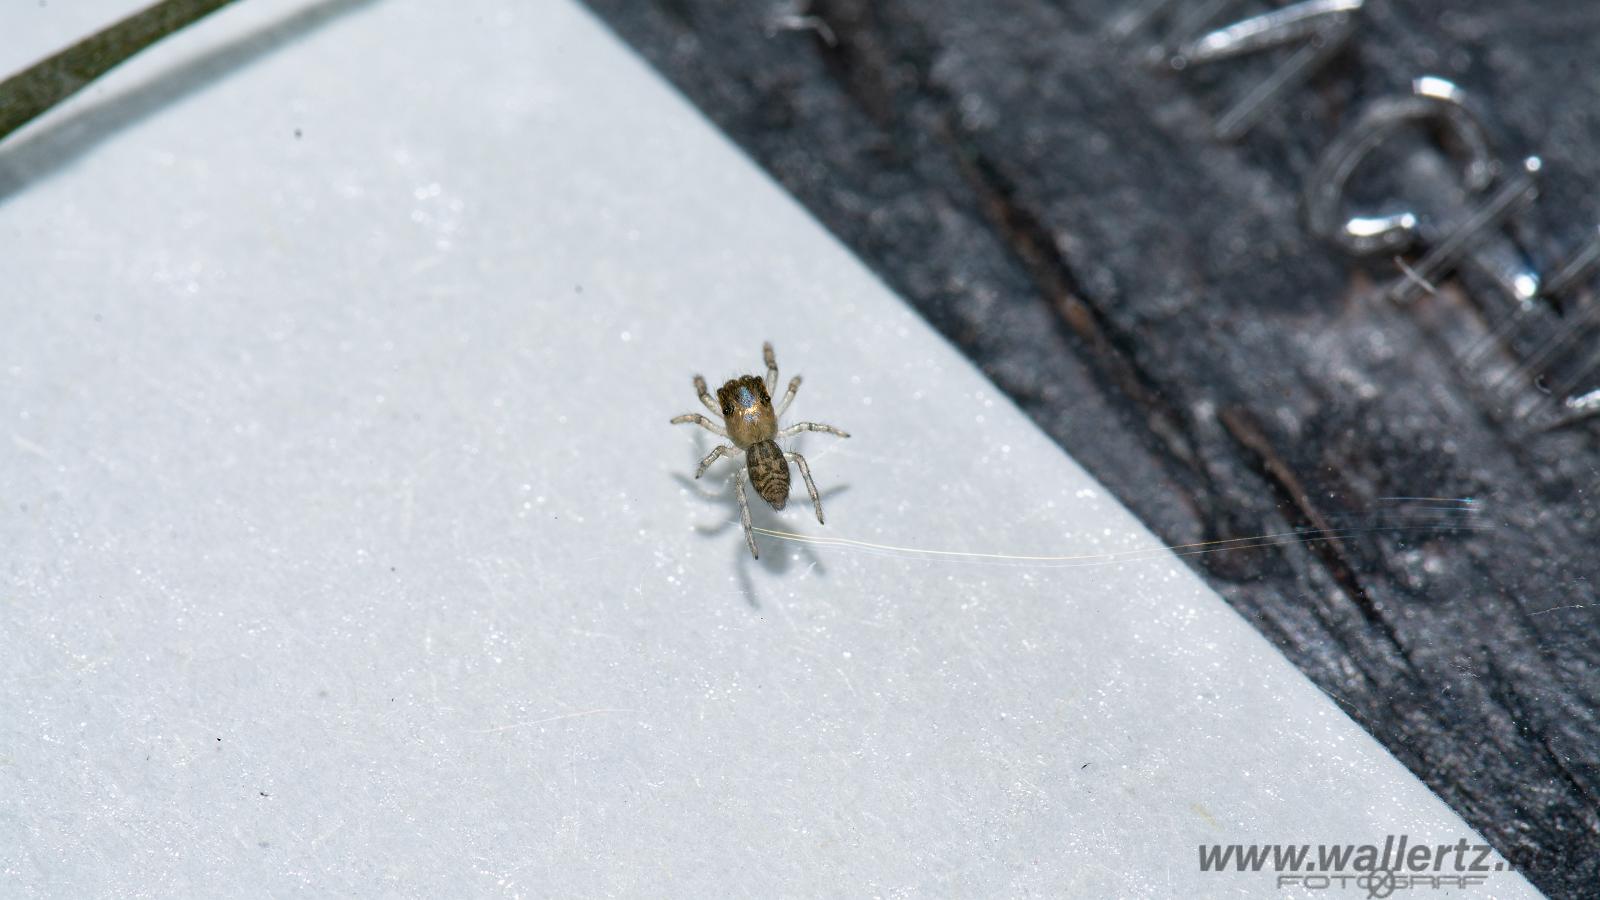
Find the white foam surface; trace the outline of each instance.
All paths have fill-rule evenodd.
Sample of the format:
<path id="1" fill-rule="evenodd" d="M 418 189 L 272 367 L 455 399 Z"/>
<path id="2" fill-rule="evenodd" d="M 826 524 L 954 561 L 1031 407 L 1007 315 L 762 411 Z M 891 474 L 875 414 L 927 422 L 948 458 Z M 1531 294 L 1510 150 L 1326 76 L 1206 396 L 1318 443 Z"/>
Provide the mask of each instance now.
<path id="1" fill-rule="evenodd" d="M 661 896 L 1231 896 L 1275 893 L 1275 875 L 1201 873 L 1199 844 L 1479 839 L 1176 559 L 1069 568 L 945 560 L 763 541 L 759 562 L 745 551 L 724 461 L 701 483 L 689 478 L 711 435 L 666 420 L 698 408 L 689 381 L 758 371 L 762 340 L 774 341 L 783 374 L 807 377 L 790 418 L 832 422 L 853 438 L 801 437 L 829 515 L 819 528 L 799 490 L 782 514 L 758 505 L 756 524 L 902 546 L 1028 554 L 1110 553 L 1158 546 L 1136 520 L 587 13 L 565 0 L 242 4 L 153 49 L 0 148 L 0 894 L 52 896 L 406 895 Z M 55 49 L 66 27 L 30 6 L 0 9 L 15 64 Z M 1491 875 L 1493 896 L 1537 896 L 1517 875 Z M 75 28 L 86 7 L 114 20 L 126 2 L 72 4 Z"/>

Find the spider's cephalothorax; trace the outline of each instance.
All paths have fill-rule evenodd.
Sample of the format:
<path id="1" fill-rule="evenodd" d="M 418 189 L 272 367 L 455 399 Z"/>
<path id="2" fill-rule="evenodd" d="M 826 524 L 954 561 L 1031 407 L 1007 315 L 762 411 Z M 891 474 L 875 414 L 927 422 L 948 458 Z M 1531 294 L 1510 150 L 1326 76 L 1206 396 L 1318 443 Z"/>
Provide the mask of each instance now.
<path id="1" fill-rule="evenodd" d="M 698 412 L 674 417 L 672 423 L 694 423 L 732 441 L 734 446 L 720 445 L 702 460 L 694 477 L 699 478 L 713 462 L 725 456 L 737 457 L 744 450 L 746 466 L 735 473 L 735 486 L 748 546 L 758 558 L 743 481 L 747 474 L 758 494 L 777 511 L 785 507 L 791 484 L 788 463 L 792 460 L 799 470 L 811 496 L 819 523 L 824 522 L 820 499 L 804 457 L 795 452 L 784 452 L 775 441 L 805 431 L 819 431 L 846 438 L 850 435 L 834 427 L 805 421 L 780 430 L 777 421 L 792 402 L 802 381 L 800 376 L 793 377 L 781 402 L 774 408 L 770 394 L 776 385 L 778 374 L 773 348 L 769 342 L 762 347 L 767 372 L 764 379 L 749 375 L 730 380 L 717 391 L 716 401 L 709 395 L 704 377 L 694 376 L 695 389 L 703 405 L 723 418 L 722 426 Z"/>

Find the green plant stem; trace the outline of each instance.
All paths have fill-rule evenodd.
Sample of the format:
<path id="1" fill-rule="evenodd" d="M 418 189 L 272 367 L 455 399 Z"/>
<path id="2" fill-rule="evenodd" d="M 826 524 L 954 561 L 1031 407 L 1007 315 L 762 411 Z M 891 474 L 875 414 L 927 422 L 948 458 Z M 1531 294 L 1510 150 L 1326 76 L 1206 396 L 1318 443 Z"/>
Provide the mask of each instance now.
<path id="1" fill-rule="evenodd" d="M 189 25 L 236 0 L 162 0 L 78 42 L 0 83 L 0 140 L 78 91 L 111 69 L 157 41 Z"/>

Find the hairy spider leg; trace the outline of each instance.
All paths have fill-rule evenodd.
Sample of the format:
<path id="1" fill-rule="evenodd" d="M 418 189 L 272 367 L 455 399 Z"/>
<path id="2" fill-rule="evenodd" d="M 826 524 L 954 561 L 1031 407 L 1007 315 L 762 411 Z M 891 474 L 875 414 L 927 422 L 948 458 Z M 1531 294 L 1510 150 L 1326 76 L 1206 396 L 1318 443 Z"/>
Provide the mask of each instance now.
<path id="1" fill-rule="evenodd" d="M 723 426 L 716 423 L 702 414 L 696 413 L 689 413 L 674 417 L 670 420 L 672 424 L 694 423 L 718 435 L 726 438 L 728 436 Z"/>
<path id="2" fill-rule="evenodd" d="M 700 400 L 706 408 L 714 414 L 720 416 L 721 411 L 714 399 L 709 395 L 707 384 L 703 376 L 696 374 L 693 379 L 695 390 Z"/>
<path id="3" fill-rule="evenodd" d="M 819 524 L 825 524 L 819 494 L 813 480 L 807 463 L 803 456 L 794 452 L 785 452 L 784 457 L 796 465 L 802 476 L 814 505 Z"/>
<path id="4" fill-rule="evenodd" d="M 849 433 L 829 425 L 812 422 L 800 422 L 783 429 L 777 434 L 776 438 L 788 438 L 802 432 L 823 432 L 843 438 L 850 437 Z"/>
<path id="5" fill-rule="evenodd" d="M 759 553 L 754 539 L 750 512 L 744 486 L 745 470 L 741 468 L 735 472 L 735 483 L 736 495 L 740 509 L 741 520 L 748 546 L 754 558 L 759 559 Z"/>
<path id="6" fill-rule="evenodd" d="M 763 345 L 763 358 L 767 369 L 764 383 L 769 396 L 775 390 L 778 378 L 778 369 L 775 359 L 775 354 L 771 343 L 766 341 Z"/>
<path id="7" fill-rule="evenodd" d="M 703 458 L 698 467 L 694 477 L 698 480 L 709 467 L 721 457 L 736 457 L 741 454 L 736 448 L 726 445 L 719 445 Z"/>
<path id="8" fill-rule="evenodd" d="M 798 390 L 802 382 L 802 376 L 796 375 L 790 381 L 786 392 L 776 410 L 775 417 L 781 418 L 793 401 Z"/>

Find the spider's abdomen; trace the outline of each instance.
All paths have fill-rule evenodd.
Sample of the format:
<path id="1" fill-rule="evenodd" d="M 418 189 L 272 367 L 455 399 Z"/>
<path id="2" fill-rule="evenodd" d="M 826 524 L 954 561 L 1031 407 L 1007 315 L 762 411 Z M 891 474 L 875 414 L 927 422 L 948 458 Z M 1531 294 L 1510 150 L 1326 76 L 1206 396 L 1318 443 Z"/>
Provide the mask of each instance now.
<path id="1" fill-rule="evenodd" d="M 788 464 L 780 448 L 770 439 L 751 444 L 747 450 L 747 466 L 751 482 L 757 493 L 775 509 L 784 509 L 790 489 L 790 476 Z"/>

